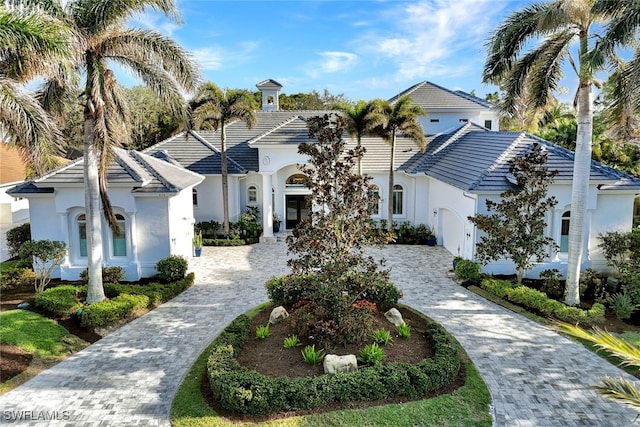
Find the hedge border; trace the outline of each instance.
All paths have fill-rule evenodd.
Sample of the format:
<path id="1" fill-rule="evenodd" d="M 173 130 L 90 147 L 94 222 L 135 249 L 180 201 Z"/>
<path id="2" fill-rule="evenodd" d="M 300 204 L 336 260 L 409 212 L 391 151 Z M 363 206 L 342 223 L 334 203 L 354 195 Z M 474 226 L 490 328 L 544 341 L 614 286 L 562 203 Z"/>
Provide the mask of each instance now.
<path id="1" fill-rule="evenodd" d="M 600 324 L 604 322 L 605 309 L 604 305 L 597 303 L 593 304 L 592 308 L 588 310 L 583 310 L 577 307 L 568 306 L 559 301 L 547 297 L 545 293 L 536 290 L 523 285 L 519 285 L 508 281 L 496 279 L 484 279 L 481 284 L 482 289 L 510 302 L 535 310 L 544 316 L 553 317 L 559 320 L 574 324 L 580 324 L 591 326 Z"/>
<path id="2" fill-rule="evenodd" d="M 456 340 L 440 325 L 426 318 L 427 328 L 426 337 L 434 348 L 434 356 L 416 364 L 396 363 L 360 368 L 356 372 L 310 377 L 290 377 L 271 378 L 241 366 L 235 358 L 249 337 L 249 316 L 241 315 L 228 325 L 215 340 L 207 364 L 207 373 L 214 399 L 225 409 L 235 413 L 257 415 L 311 409 L 334 403 L 375 400 L 393 397 L 413 397 L 426 395 L 454 382 L 462 365 L 462 353 Z"/>

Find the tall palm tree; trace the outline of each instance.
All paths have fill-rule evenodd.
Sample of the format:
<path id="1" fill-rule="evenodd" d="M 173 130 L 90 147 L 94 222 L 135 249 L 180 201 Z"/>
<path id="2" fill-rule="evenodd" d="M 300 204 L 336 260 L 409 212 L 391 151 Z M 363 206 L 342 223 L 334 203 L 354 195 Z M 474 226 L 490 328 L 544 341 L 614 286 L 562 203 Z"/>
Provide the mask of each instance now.
<path id="1" fill-rule="evenodd" d="M 390 232 L 393 228 L 393 217 L 394 205 L 393 200 L 396 139 L 398 135 L 407 137 L 414 141 L 423 153 L 426 148 L 426 138 L 422 127 L 419 121 L 419 116 L 425 116 L 426 112 L 422 107 L 415 105 L 409 96 L 404 96 L 399 98 L 392 103 L 379 99 L 373 100 L 371 104 L 371 110 L 368 115 L 367 119 L 369 122 L 373 133 L 383 138 L 391 146 L 388 188 L 388 209 L 387 214 L 388 222 L 387 227 Z"/>
<path id="2" fill-rule="evenodd" d="M 640 1 L 636 0 L 617 2 L 598 0 L 594 6 L 594 10 L 612 17 L 604 34 L 597 42 L 592 57 L 593 65 L 603 67 L 608 62 L 612 64 L 613 72 L 605 88 L 607 94 L 605 108 L 605 121 L 609 128 L 608 134 L 613 136 L 617 139 L 625 141 L 637 141 L 638 135 L 638 115 L 640 111 L 640 49 L 636 35 L 640 27 Z M 634 49 L 634 54 L 630 60 L 625 62 L 617 54 L 617 46 Z"/>
<path id="3" fill-rule="evenodd" d="M 69 28 L 59 21 L 36 13 L 18 9 L 10 9 L 0 6 L 0 134 L 5 134 L 6 142 L 16 147 L 27 162 L 32 164 L 37 174 L 43 174 L 52 164 L 50 156 L 61 143 L 61 135 L 50 117 L 41 106 L 34 95 L 26 91 L 22 84 L 38 76 L 45 76 L 51 73 L 55 64 L 60 64 L 69 60 L 72 56 L 66 42 L 71 35 Z"/>
<path id="4" fill-rule="evenodd" d="M 371 104 L 363 100 L 360 100 L 354 104 L 345 102 L 336 104 L 334 108 L 344 113 L 346 125 L 346 129 L 348 133 L 352 138 L 356 138 L 358 151 L 360 150 L 362 137 L 368 135 L 371 131 L 371 126 L 368 115 L 371 109 Z M 360 156 L 357 163 L 358 174 L 362 176 L 362 159 Z"/>
<path id="5" fill-rule="evenodd" d="M 535 108 L 546 105 L 562 76 L 562 64 L 569 61 L 579 80 L 577 94 L 578 125 L 573 177 L 565 301 L 569 305 L 579 304 L 579 279 L 585 238 L 586 198 L 589 187 L 593 117 L 592 85 L 596 83 L 594 79 L 594 69 L 588 58 L 592 24 L 605 22 L 607 15 L 593 9 L 594 0 L 558 0 L 551 2 L 535 3 L 511 14 L 493 33 L 488 44 L 488 54 L 483 73 L 483 81 L 503 85 L 506 92 L 505 100 L 515 100 L 527 89 Z M 542 37 L 542 42 L 527 52 L 522 52 L 529 42 Z M 577 58 L 572 56 L 572 49 L 577 41 Z"/>
<path id="6" fill-rule="evenodd" d="M 226 236 L 230 233 L 229 221 L 228 173 L 226 138 L 226 125 L 237 120 L 243 121 L 250 130 L 256 122 L 253 98 L 249 92 L 240 90 L 228 91 L 222 90 L 213 83 L 207 82 L 200 87 L 194 103 L 195 107 L 194 111 L 195 127 L 200 128 L 204 126 L 220 132 L 221 150 L 221 170 L 223 205 L 223 231 Z"/>
<path id="7" fill-rule="evenodd" d="M 101 276 L 103 254 L 101 212 L 114 232 L 118 232 L 118 226 L 107 192 L 107 168 L 111 159 L 113 147 L 128 139 L 128 111 L 121 86 L 117 82 L 110 65 L 114 63 L 131 72 L 157 93 L 163 102 L 171 108 L 173 113 L 187 121 L 189 112 L 182 92 L 193 90 L 198 78 L 196 67 L 185 50 L 169 38 L 153 30 L 126 28 L 126 21 L 135 14 L 143 12 L 149 8 L 162 13 L 171 19 L 177 20 L 178 12 L 174 0 L 129 0 L 123 1 L 101 0 L 15 0 L 15 4 L 31 7 L 64 21 L 73 30 L 75 37 L 67 40 L 79 53 L 74 59 L 75 76 L 83 76 L 82 86 L 84 105 L 84 160 L 85 206 L 87 222 L 87 247 L 89 282 L 86 303 L 92 303 L 105 299 Z M 58 101 L 64 99 L 65 92 L 76 88 L 79 78 L 67 78 L 65 70 L 61 69 L 58 78 L 48 80 L 43 87 L 40 100 L 50 111 L 61 111 Z"/>

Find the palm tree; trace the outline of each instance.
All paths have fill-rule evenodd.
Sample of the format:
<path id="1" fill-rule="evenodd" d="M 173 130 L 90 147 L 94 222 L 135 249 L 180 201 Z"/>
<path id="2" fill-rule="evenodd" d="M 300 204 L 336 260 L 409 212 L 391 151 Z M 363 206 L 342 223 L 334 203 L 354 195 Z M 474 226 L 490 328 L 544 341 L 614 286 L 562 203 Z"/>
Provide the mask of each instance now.
<path id="1" fill-rule="evenodd" d="M 221 152 L 221 170 L 223 205 L 223 231 L 226 236 L 230 233 L 229 221 L 228 173 L 226 139 L 226 125 L 237 120 L 243 121 L 250 130 L 256 122 L 256 116 L 254 110 L 254 100 L 249 92 L 240 90 L 224 91 L 209 81 L 200 87 L 194 103 L 195 107 L 194 111 L 195 127 L 200 128 L 206 125 L 214 130 L 220 130 Z"/>
<path id="2" fill-rule="evenodd" d="M 91 1 L 77 0 L 25 0 L 13 2 L 35 8 L 67 23 L 73 30 L 75 37 L 67 40 L 70 46 L 77 48 L 79 53 L 74 59 L 74 74 L 69 77 L 68 70 L 60 70 L 59 77 L 46 81 L 41 93 L 41 101 L 49 111 L 62 111 L 58 101 L 65 99 L 65 92 L 75 89 L 81 75 L 85 81 L 82 87 L 84 103 L 84 160 L 85 206 L 87 222 L 87 247 L 89 282 L 86 302 L 90 304 L 105 299 L 101 273 L 103 253 L 100 205 L 109 226 L 117 233 L 118 226 L 107 192 L 107 168 L 112 156 L 112 148 L 128 139 L 128 111 L 123 92 L 111 68 L 112 62 L 130 71 L 158 94 L 162 101 L 171 108 L 173 113 L 187 121 L 188 109 L 182 93 L 193 89 L 198 77 L 198 73 L 188 54 L 172 40 L 153 30 L 134 29 L 125 27 L 126 20 L 150 7 L 170 18 L 177 20 L 178 14 L 174 0 L 130 0 L 126 1 L 96 0 Z"/>
<path id="3" fill-rule="evenodd" d="M 620 360 L 620 365 L 640 368 L 640 349 L 630 344 L 616 336 L 606 331 L 596 328 L 592 332 L 586 331 L 577 326 L 564 323 L 558 323 L 558 329 L 562 332 L 577 338 L 583 340 L 593 343 L 597 348 L 604 351 L 609 355 L 614 356 Z M 609 398 L 619 400 L 640 410 L 640 391 L 635 384 L 623 378 L 610 378 L 609 376 L 602 378 L 602 384 L 594 387 L 599 393 Z"/>
<path id="4" fill-rule="evenodd" d="M 640 49 L 637 42 L 636 35 L 640 27 L 640 2 L 636 1 L 614 2 L 602 0 L 598 0 L 594 6 L 595 11 L 606 14 L 612 18 L 606 28 L 604 34 L 597 42 L 591 59 L 595 66 L 602 67 L 608 62 L 613 64 L 613 72 L 603 91 L 606 95 L 605 100 L 605 122 L 609 127 L 608 135 L 620 140 L 635 142 L 638 138 L 638 113 L 640 113 L 640 97 L 638 96 L 640 88 Z M 635 53 L 627 63 L 617 56 L 616 47 L 626 47 L 634 49 Z"/>
<path id="5" fill-rule="evenodd" d="M 535 108 L 546 105 L 562 76 L 562 63 L 569 62 L 579 79 L 577 95 L 578 125 L 574 163 L 565 301 L 569 305 L 579 304 L 579 280 L 585 236 L 586 200 L 589 185 L 593 120 L 593 105 L 591 87 L 595 84 L 593 64 L 588 61 L 591 26 L 595 23 L 604 22 L 606 15 L 593 9 L 593 0 L 558 0 L 551 2 L 535 3 L 511 14 L 495 31 L 488 44 L 489 50 L 483 73 L 483 81 L 501 85 L 506 89 L 506 101 L 518 99 L 523 92 L 527 90 Z M 540 44 L 524 54 L 522 50 L 533 40 L 540 37 L 544 38 Z M 577 40 L 577 58 L 572 57 L 571 50 Z"/>
<path id="6" fill-rule="evenodd" d="M 33 95 L 25 90 L 21 84 L 36 77 L 51 74 L 54 65 L 67 61 L 72 57 L 66 41 L 71 34 L 67 27 L 55 19 L 32 12 L 16 9 L 6 9 L 0 5 L 0 136 L 4 133 L 8 143 L 18 148 L 24 159 L 33 166 L 37 174 L 42 174 L 52 166 L 51 155 L 61 143 L 61 135 L 50 117 L 44 110 Z"/>
<path id="7" fill-rule="evenodd" d="M 395 156 L 396 142 L 397 135 L 407 137 L 414 141 L 423 153 L 426 148 L 426 138 L 422 127 L 419 121 L 419 116 L 425 116 L 426 112 L 422 107 L 415 105 L 409 96 L 404 96 L 399 98 L 392 103 L 379 99 L 372 101 L 371 106 L 371 110 L 368 115 L 367 120 L 370 124 L 373 133 L 383 138 L 391 147 L 388 190 L 388 210 L 387 214 L 388 222 L 387 227 L 390 232 L 393 228 L 393 217 L 394 205 L 393 201 L 394 183 Z"/>
<path id="8" fill-rule="evenodd" d="M 334 108 L 344 113 L 344 116 L 346 124 L 346 129 L 349 135 L 357 140 L 357 149 L 361 150 L 361 141 L 362 137 L 368 135 L 371 131 L 371 127 L 368 115 L 371 109 L 371 104 L 363 100 L 360 100 L 354 104 L 345 102 L 339 103 L 334 106 Z M 362 175 L 362 158 L 358 156 L 358 161 L 357 166 L 359 175 Z"/>

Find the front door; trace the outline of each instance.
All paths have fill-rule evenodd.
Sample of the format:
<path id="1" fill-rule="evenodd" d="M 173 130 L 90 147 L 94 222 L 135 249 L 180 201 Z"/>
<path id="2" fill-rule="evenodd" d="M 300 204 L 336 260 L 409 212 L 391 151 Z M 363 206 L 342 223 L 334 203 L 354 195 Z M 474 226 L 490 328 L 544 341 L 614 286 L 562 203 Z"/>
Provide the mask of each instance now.
<path id="1" fill-rule="evenodd" d="M 310 210 L 307 201 L 307 196 L 303 195 L 286 195 L 286 220 L 285 218 L 286 229 L 292 229 L 304 219 L 308 219 L 310 216 Z"/>

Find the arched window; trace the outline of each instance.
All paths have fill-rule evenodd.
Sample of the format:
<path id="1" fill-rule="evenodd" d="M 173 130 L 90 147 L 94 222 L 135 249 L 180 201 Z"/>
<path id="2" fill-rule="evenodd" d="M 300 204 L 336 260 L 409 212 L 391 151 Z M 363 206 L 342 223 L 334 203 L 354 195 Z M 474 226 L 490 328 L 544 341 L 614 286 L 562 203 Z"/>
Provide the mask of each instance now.
<path id="1" fill-rule="evenodd" d="M 120 214 L 115 214 L 120 233 L 116 233 L 112 232 L 112 240 L 113 256 L 127 256 L 126 230 L 126 224 L 125 217 Z"/>
<path id="2" fill-rule="evenodd" d="M 378 185 L 372 185 L 369 191 L 369 209 L 371 215 L 379 215 L 379 211 L 380 193 Z"/>
<path id="3" fill-rule="evenodd" d="M 307 175 L 301 174 L 295 174 L 288 177 L 284 185 L 288 188 L 302 188 L 307 187 L 308 179 Z"/>
<path id="4" fill-rule="evenodd" d="M 79 243 L 79 253 L 81 257 L 87 257 L 87 247 L 86 218 L 85 214 L 80 214 L 76 220 L 78 229 Z"/>
<path id="5" fill-rule="evenodd" d="M 570 211 L 565 211 L 562 216 L 561 226 L 560 247 L 559 252 L 568 252 L 569 229 L 570 223 Z"/>
<path id="6" fill-rule="evenodd" d="M 256 204 L 257 202 L 257 190 L 256 186 L 253 186 L 253 185 L 248 188 L 248 203 L 251 204 Z"/>
<path id="7" fill-rule="evenodd" d="M 196 207 L 198 206 L 198 194 L 197 189 L 194 188 L 192 191 L 192 198 L 193 206 Z"/>
<path id="8" fill-rule="evenodd" d="M 393 215 L 403 215 L 403 187 L 400 185 L 394 185 L 393 190 Z"/>

